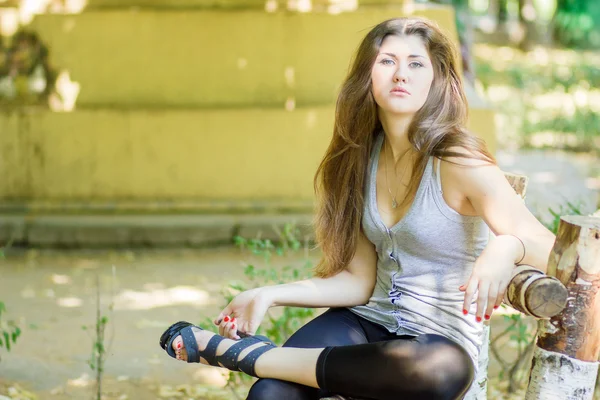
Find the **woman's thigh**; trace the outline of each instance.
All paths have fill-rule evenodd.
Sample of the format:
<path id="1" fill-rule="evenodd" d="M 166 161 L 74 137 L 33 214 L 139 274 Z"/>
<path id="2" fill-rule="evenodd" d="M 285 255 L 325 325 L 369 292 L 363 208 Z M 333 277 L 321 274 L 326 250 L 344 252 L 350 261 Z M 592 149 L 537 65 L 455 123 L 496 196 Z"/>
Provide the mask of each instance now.
<path id="1" fill-rule="evenodd" d="M 377 327 L 357 316 L 345 308 L 336 308 L 328 310 L 305 325 L 296 332 L 284 343 L 283 347 L 312 348 L 323 348 L 329 346 L 338 346 L 367 343 L 387 334 L 385 330 L 379 331 Z M 326 394 L 318 389 L 294 383 L 272 379 L 259 379 L 250 390 L 247 400 L 266 400 L 275 399 L 298 400 L 315 400 Z"/>

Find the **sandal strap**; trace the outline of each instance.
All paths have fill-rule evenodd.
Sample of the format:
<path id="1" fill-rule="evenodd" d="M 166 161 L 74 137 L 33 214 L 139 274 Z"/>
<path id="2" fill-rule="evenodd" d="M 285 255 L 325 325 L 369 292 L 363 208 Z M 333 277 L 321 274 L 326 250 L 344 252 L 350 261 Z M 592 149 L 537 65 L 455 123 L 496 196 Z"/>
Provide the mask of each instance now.
<path id="1" fill-rule="evenodd" d="M 171 357 L 176 358 L 175 350 L 172 348 L 172 344 L 175 338 L 178 336 L 180 331 L 184 328 L 193 325 L 188 322 L 183 321 L 179 321 L 171 326 L 165 330 L 160 339 L 160 345 Z"/>
<path id="2" fill-rule="evenodd" d="M 257 377 L 255 370 L 255 363 L 259 356 L 272 349 L 276 347 L 275 345 L 262 341 L 266 344 L 260 347 L 253 350 L 241 360 L 238 364 L 238 369 L 243 372 L 247 374 L 252 376 Z"/>
<path id="3" fill-rule="evenodd" d="M 237 359 L 240 353 L 246 348 L 258 342 L 254 338 L 250 337 L 251 338 L 245 338 L 238 341 L 229 348 L 225 353 L 221 355 L 216 357 L 218 362 L 223 366 L 229 369 L 234 371 L 238 371 L 238 363 Z"/>
<path id="4" fill-rule="evenodd" d="M 191 326 L 188 326 L 180 330 L 180 335 L 182 336 L 183 344 L 185 348 L 187 355 L 187 363 L 199 363 L 200 360 L 199 351 L 194 333 Z"/>
<path id="5" fill-rule="evenodd" d="M 199 352 L 200 356 L 206 360 L 210 365 L 215 366 L 219 366 L 218 362 L 216 358 L 216 353 L 218 345 L 226 338 L 216 334 L 212 336 L 204 350 Z"/>
<path id="6" fill-rule="evenodd" d="M 251 336 L 240 340 L 229 348 L 225 353 L 220 356 L 217 356 L 217 361 L 223 366 L 234 371 L 241 371 L 249 374 L 253 376 L 256 376 L 254 372 L 254 365 L 258 357 L 266 351 L 276 347 L 275 344 L 268 339 L 264 337 Z M 266 344 L 250 352 L 242 361 L 238 361 L 239 354 L 245 349 L 258 343 L 264 343 Z M 239 365 L 251 355 L 255 356 L 243 364 L 243 368 Z"/>

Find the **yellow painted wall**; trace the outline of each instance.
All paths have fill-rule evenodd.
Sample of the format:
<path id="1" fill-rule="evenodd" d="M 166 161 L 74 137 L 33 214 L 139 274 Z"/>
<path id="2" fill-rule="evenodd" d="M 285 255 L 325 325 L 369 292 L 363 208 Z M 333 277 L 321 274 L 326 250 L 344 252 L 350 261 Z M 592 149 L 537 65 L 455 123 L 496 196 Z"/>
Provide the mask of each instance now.
<path id="1" fill-rule="evenodd" d="M 348 69 L 350 59 L 359 42 L 371 27 L 383 20 L 401 15 L 401 8 L 373 8 L 338 15 L 315 13 L 302 14 L 285 12 L 269 13 L 262 11 L 159 11 L 155 10 L 125 11 L 94 11 L 77 15 L 41 15 L 36 18 L 32 26 L 49 45 L 52 65 L 69 70 L 71 78 L 82 86 L 77 102 L 78 106 L 111 106 L 132 107 L 166 105 L 173 107 L 282 107 L 288 98 L 294 97 L 297 105 L 333 104 L 340 85 Z M 452 37 L 456 38 L 452 12 L 446 8 L 428 8 L 414 13 L 434 19 L 447 29 Z"/>
<path id="2" fill-rule="evenodd" d="M 28 179 L 30 169 L 30 165 L 24 153 L 28 147 L 26 143 L 27 139 L 21 132 L 25 118 L 16 113 L 0 113 L 0 199 L 8 197 L 15 198 L 26 198 L 31 192 L 31 186 Z"/>
<path id="3" fill-rule="evenodd" d="M 35 198 L 82 198 L 103 199 L 154 198 L 167 199 L 190 198 L 255 198 L 259 199 L 309 197 L 312 186 L 310 176 L 315 170 L 328 139 L 333 113 L 330 107 L 299 110 L 291 113 L 280 110 L 189 110 L 143 111 L 85 110 L 69 113 L 40 112 L 31 122 L 31 143 L 45 150 L 32 160 L 39 166 L 31 178 L 31 183 L 35 188 Z"/>
<path id="4" fill-rule="evenodd" d="M 149 200 L 173 200 L 177 209 L 177 202 L 191 199 L 224 201 L 231 200 L 268 202 L 284 200 L 306 204 L 313 198 L 312 177 L 330 139 L 334 112 L 334 106 L 299 108 L 291 112 L 278 109 L 212 110 L 81 110 L 71 113 L 56 113 L 45 111 L 31 113 L 22 122 L 27 126 L 19 132 L 15 117 L 0 116 L 0 126 L 8 128 L 0 138 L 0 147 L 5 155 L 0 161 L 0 175 L 9 178 L 0 180 L 0 189 L 6 200 L 29 196 L 31 200 L 72 201 L 83 200 L 106 201 Z M 481 127 L 490 125 L 491 112 L 475 111 L 471 117 L 472 124 Z"/>

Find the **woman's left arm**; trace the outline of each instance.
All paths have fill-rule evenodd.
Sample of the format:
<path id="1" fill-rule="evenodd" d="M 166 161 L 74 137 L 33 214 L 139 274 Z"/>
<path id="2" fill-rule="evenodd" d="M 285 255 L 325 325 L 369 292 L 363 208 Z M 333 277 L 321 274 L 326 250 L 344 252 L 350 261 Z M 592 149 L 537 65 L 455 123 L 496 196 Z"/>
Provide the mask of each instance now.
<path id="1" fill-rule="evenodd" d="M 500 305 L 516 263 L 530 265 L 545 272 L 547 268 L 547 262 L 556 237 L 534 217 L 510 185 L 504 174 L 497 166 L 477 160 L 461 158 L 456 160 L 460 165 L 446 163 L 445 174 L 450 184 L 461 189 L 465 197 L 471 204 L 477 215 L 481 216 L 496 236 L 488 244 L 476 262 L 470 280 L 459 289 L 465 291 L 464 310 L 468 310 L 474 295 L 478 291 L 476 319 L 481 320 L 485 308 L 485 318 L 489 319 L 493 309 Z"/>

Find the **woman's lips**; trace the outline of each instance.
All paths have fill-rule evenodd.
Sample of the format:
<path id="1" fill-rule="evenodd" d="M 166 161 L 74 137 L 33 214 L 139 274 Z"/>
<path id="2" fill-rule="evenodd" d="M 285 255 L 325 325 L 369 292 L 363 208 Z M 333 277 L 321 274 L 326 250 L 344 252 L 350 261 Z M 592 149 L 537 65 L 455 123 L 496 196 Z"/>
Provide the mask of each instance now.
<path id="1" fill-rule="evenodd" d="M 395 87 L 397 88 L 392 89 L 391 93 L 399 95 L 410 95 L 410 91 L 409 93 L 406 89 L 399 87 Z"/>

